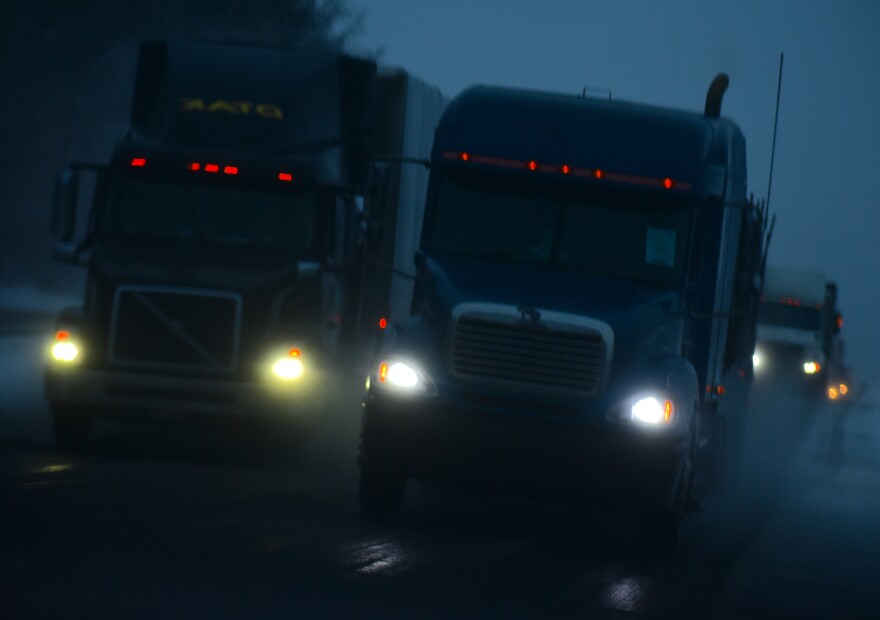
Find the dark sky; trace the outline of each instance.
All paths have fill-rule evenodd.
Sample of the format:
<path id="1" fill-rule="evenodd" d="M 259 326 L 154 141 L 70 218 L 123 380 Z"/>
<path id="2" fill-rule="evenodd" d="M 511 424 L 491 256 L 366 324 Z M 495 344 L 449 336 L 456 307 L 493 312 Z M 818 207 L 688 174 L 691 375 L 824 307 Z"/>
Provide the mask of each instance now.
<path id="1" fill-rule="evenodd" d="M 870 366 L 880 341 L 875 315 L 880 307 L 880 203 L 873 188 L 880 174 L 880 2 L 861 0 L 686 1 L 612 0 L 349 0 L 349 6 L 364 12 L 363 31 L 349 43 L 350 50 L 381 50 L 381 62 L 403 66 L 453 96 L 469 85 L 479 83 L 578 93 L 586 86 L 610 92 L 614 98 L 702 111 L 707 87 L 716 73 L 726 71 L 732 79 L 721 112 L 741 125 L 747 139 L 750 190 L 759 198 L 767 195 L 779 58 L 784 53 L 783 82 L 770 208 L 779 215 L 771 247 L 770 263 L 823 270 L 839 283 L 848 358 L 858 376 L 868 379 L 878 376 Z"/>

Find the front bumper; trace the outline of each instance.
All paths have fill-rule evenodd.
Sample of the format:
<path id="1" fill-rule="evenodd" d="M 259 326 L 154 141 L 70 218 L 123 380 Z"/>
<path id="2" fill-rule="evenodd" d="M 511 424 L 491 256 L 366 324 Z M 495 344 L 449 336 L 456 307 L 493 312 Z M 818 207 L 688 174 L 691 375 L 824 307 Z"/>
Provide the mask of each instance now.
<path id="1" fill-rule="evenodd" d="M 622 507 L 651 510 L 671 507 L 688 454 L 687 437 L 651 432 L 618 424 L 604 423 L 580 424 L 575 419 L 567 423 L 554 419 L 457 410 L 437 400 L 422 399 L 404 400 L 367 398 L 362 431 L 362 458 L 376 460 L 408 477 L 517 494 L 603 507 Z"/>
<path id="2" fill-rule="evenodd" d="M 259 416 L 283 419 L 293 419 L 309 416 L 320 410 L 326 389 L 317 389 L 315 380 L 282 384 L 206 379 L 79 368 L 61 368 L 50 365 L 45 369 L 45 396 L 50 402 L 81 407 L 96 415 L 116 416 L 125 414 L 166 415 L 179 416 L 193 414 Z"/>

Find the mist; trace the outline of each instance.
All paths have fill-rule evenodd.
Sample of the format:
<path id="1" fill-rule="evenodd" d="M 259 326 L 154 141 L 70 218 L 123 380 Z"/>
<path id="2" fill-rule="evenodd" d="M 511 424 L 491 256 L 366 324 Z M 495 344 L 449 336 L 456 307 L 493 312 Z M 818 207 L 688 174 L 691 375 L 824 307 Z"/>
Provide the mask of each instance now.
<path id="1" fill-rule="evenodd" d="M 848 359 L 856 378 L 874 380 L 873 351 L 880 347 L 880 335 L 874 327 L 874 309 L 880 306 L 880 289 L 873 284 L 873 271 L 880 265 L 875 238 L 880 222 L 871 182 L 880 164 L 880 121 L 876 112 L 880 85 L 870 77 L 880 74 L 880 5 L 868 2 L 708 2 L 562 1 L 539 4 L 523 0 L 471 2 L 454 0 L 444 3 L 352 0 L 349 6 L 364 13 L 362 31 L 347 44 L 355 51 L 379 50 L 382 62 L 403 66 L 453 96 L 469 85 L 481 83 L 580 94 L 585 87 L 594 95 L 700 111 L 710 82 L 718 72 L 727 72 L 731 81 L 722 106 L 722 114 L 738 123 L 746 135 L 749 188 L 756 198 L 768 198 L 777 220 L 769 252 L 769 264 L 822 271 L 838 283 Z M 771 185 L 770 168 L 780 55 L 784 55 L 774 171 Z"/>

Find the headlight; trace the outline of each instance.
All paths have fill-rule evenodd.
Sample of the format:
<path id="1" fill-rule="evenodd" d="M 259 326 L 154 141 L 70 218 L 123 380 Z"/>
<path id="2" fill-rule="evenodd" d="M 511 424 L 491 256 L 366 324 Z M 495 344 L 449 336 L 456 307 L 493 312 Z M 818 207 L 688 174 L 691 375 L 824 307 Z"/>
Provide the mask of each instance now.
<path id="1" fill-rule="evenodd" d="M 818 373 L 821 369 L 821 365 L 817 362 L 813 361 L 808 361 L 803 363 L 803 369 L 804 373 L 810 375 Z"/>
<path id="2" fill-rule="evenodd" d="M 371 385 L 392 390 L 399 393 L 432 394 L 437 392 L 433 382 L 412 363 L 399 360 L 383 360 L 377 365 L 375 373 L 375 380 L 370 382 Z"/>
<path id="3" fill-rule="evenodd" d="M 65 364 L 74 364 L 81 356 L 80 347 L 67 330 L 58 330 L 55 336 L 55 340 L 51 346 L 50 351 L 51 357 L 56 361 Z"/>
<path id="4" fill-rule="evenodd" d="M 757 350 L 753 354 L 752 359 L 753 365 L 753 369 L 757 371 L 762 365 L 764 361 L 762 353 Z"/>
<path id="5" fill-rule="evenodd" d="M 649 427 L 671 427 L 677 422 L 677 412 L 676 407 L 672 399 L 664 395 L 656 394 L 645 394 L 626 401 L 617 409 L 613 417 L 621 421 Z"/>
<path id="6" fill-rule="evenodd" d="M 293 381 L 301 378 L 304 372 L 304 366 L 301 359 L 301 353 L 299 349 L 295 348 L 291 348 L 287 354 L 276 359 L 272 367 L 272 371 L 276 378 L 286 381 Z"/>

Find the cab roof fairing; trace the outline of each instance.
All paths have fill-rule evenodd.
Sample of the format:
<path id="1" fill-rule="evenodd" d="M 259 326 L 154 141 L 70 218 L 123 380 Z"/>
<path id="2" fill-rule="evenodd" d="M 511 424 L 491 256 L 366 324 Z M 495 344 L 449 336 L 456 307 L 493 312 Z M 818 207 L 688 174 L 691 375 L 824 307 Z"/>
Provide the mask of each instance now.
<path id="1" fill-rule="evenodd" d="M 196 148 L 280 158 L 300 156 L 318 160 L 316 167 L 326 177 L 326 168 L 337 167 L 332 176 L 348 178 L 347 183 L 336 177 L 331 184 L 361 187 L 365 184 L 372 129 L 374 95 L 377 69 L 374 61 L 333 52 L 168 40 L 152 40 L 142 44 L 138 60 L 129 136 L 132 141 L 152 141 L 178 149 Z"/>
<path id="2" fill-rule="evenodd" d="M 556 166 L 564 165 L 646 178 L 667 179 L 690 186 L 690 194 L 698 198 L 713 195 L 730 197 L 745 192 L 745 159 L 736 155 L 735 140 L 744 141 L 740 130 L 731 120 L 707 118 L 702 114 L 626 102 L 600 100 L 560 94 L 476 85 L 466 90 L 452 101 L 438 126 L 432 157 L 435 163 L 449 164 L 443 153 L 467 153 Z M 737 188 L 727 186 L 728 172 L 732 170 Z"/>

